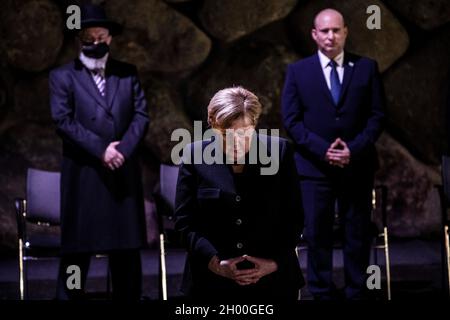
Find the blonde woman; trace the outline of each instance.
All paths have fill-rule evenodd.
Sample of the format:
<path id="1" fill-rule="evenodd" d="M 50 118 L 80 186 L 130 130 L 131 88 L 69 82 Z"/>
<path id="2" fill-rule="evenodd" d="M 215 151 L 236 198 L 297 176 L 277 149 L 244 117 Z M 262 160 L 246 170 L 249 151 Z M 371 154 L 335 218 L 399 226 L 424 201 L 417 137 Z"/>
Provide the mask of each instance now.
<path id="1" fill-rule="evenodd" d="M 216 93 L 208 105 L 208 123 L 216 134 L 213 139 L 193 143 L 184 151 L 189 155 L 209 149 L 219 150 L 220 156 L 215 158 L 223 161 L 208 162 L 204 159 L 199 163 L 185 161 L 181 166 L 178 180 L 176 200 L 176 227 L 188 252 L 182 290 L 189 297 L 196 300 L 275 301 L 297 300 L 299 289 L 304 283 L 295 252 L 295 247 L 303 225 L 303 214 L 298 192 L 299 186 L 291 147 L 285 139 L 260 135 L 255 129 L 262 109 L 258 97 L 242 87 L 226 88 Z M 260 149 L 277 159 L 279 167 L 275 174 L 263 174 L 261 161 L 256 155 L 260 155 Z"/>

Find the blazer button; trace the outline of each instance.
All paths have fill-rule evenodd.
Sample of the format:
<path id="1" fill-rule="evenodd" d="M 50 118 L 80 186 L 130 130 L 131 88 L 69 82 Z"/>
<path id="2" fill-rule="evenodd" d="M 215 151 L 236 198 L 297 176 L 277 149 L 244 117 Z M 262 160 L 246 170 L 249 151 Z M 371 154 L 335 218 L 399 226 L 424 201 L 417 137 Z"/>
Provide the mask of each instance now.
<path id="1" fill-rule="evenodd" d="M 237 219 L 235 222 L 237 226 L 238 224 L 238 226 L 242 224 L 242 220 L 241 219 Z"/>
<path id="2" fill-rule="evenodd" d="M 242 249 L 243 248 L 243 244 L 240 242 L 239 241 L 236 245 L 236 246 L 238 249 Z"/>
<path id="3" fill-rule="evenodd" d="M 340 120 L 340 117 L 336 117 L 335 120 L 338 121 Z"/>
<path id="4" fill-rule="evenodd" d="M 237 201 L 235 202 L 240 202 L 241 200 L 241 198 L 238 194 L 235 199 Z"/>

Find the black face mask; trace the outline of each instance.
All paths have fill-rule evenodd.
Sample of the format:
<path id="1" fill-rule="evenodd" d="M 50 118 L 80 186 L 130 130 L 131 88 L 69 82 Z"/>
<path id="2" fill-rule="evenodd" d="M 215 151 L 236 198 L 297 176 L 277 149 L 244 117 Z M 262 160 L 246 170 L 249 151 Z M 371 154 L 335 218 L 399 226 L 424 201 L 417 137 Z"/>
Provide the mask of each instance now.
<path id="1" fill-rule="evenodd" d="M 107 43 L 103 42 L 101 42 L 96 44 L 92 43 L 83 43 L 82 47 L 82 51 L 87 57 L 97 59 L 103 58 L 109 51 L 109 47 Z"/>

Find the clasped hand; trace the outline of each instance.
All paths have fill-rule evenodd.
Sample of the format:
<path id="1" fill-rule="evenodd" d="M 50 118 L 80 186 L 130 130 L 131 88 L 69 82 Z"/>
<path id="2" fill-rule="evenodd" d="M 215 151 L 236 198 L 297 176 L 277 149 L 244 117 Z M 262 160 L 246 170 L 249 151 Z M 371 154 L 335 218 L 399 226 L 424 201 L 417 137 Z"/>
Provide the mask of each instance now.
<path id="1" fill-rule="evenodd" d="M 350 160 L 350 151 L 347 145 L 344 141 L 339 138 L 337 138 L 330 146 L 328 150 L 327 151 L 325 158 L 327 162 L 331 165 L 340 167 L 341 168 L 349 164 Z"/>
<path id="2" fill-rule="evenodd" d="M 238 284 L 243 286 L 256 283 L 263 277 L 278 270 L 278 265 L 274 260 L 254 257 L 246 255 L 225 260 L 220 260 L 216 255 L 211 259 L 207 267 L 213 272 L 219 275 L 234 280 Z M 237 264 L 246 260 L 253 263 L 254 267 L 249 269 L 239 270 Z"/>
<path id="3" fill-rule="evenodd" d="M 123 164 L 125 160 L 124 156 L 116 149 L 116 146 L 121 142 L 119 141 L 114 141 L 109 144 L 103 155 L 103 159 L 102 160 L 104 165 L 111 170 L 114 170 L 120 168 Z"/>

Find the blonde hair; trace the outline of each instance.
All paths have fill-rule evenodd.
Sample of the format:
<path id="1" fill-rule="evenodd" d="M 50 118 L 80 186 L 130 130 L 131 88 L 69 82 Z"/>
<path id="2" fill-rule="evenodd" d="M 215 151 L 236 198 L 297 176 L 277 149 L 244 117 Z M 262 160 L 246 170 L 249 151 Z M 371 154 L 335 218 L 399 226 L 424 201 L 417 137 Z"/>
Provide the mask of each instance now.
<path id="1" fill-rule="evenodd" d="M 256 126 L 257 122 L 262 110 L 262 107 L 257 96 L 253 93 L 242 87 L 238 86 L 220 90 L 212 98 L 208 106 L 208 124 L 213 128 L 217 128 L 224 129 L 229 128 L 234 121 L 241 118 L 245 118 L 249 119 L 252 125 Z"/>

